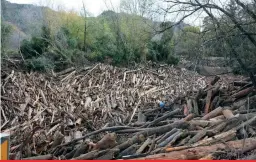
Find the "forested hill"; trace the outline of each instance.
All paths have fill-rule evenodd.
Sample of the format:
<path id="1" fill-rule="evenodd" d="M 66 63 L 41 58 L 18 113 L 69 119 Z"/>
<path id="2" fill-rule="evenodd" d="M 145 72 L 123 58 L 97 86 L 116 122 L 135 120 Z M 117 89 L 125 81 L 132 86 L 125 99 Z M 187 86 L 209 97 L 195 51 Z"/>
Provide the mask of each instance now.
<path id="1" fill-rule="evenodd" d="M 1 13 L 2 23 L 5 24 L 11 25 L 13 29 L 12 32 L 11 36 L 7 44 L 8 48 L 18 48 L 19 42 L 21 42 L 17 40 L 22 40 L 28 38 L 29 38 L 33 35 L 40 35 L 41 31 L 42 24 L 49 18 L 45 18 L 46 15 L 50 13 L 54 15 L 61 15 L 62 11 L 58 12 L 51 9 L 47 7 L 37 6 L 30 4 L 20 4 L 12 3 L 8 1 L 4 0 L 2 0 L 1 3 L 2 8 Z M 105 11 L 97 17 L 90 17 L 87 19 L 92 19 L 92 21 L 96 19 L 104 19 L 111 22 L 113 17 L 120 17 L 124 18 L 129 19 L 129 17 L 133 17 L 134 15 L 123 13 L 116 13 L 112 11 Z M 160 22 L 153 22 L 150 20 L 139 16 L 135 16 L 141 20 L 139 21 L 147 22 L 148 25 L 153 25 L 151 26 L 157 27 L 162 23 Z M 188 25 L 182 22 L 180 24 L 176 25 L 173 27 L 173 31 L 177 32 L 181 30 Z M 155 36 L 159 38 L 160 35 Z"/>

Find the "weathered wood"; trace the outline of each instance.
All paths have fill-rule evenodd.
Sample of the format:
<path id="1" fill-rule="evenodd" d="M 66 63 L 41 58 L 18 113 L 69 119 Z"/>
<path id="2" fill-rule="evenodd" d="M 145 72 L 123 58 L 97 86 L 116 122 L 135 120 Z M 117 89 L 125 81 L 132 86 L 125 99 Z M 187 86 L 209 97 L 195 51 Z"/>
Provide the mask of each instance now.
<path id="1" fill-rule="evenodd" d="M 156 143 L 158 144 L 162 142 L 169 137 L 178 131 L 178 130 L 179 129 L 175 128 L 173 129 L 169 132 L 167 133 L 159 139 Z"/>
<path id="2" fill-rule="evenodd" d="M 250 87 L 248 88 L 243 90 L 236 93 L 231 96 L 232 97 L 236 98 L 237 99 L 243 97 L 247 95 L 253 91 L 254 87 Z"/>
<path id="3" fill-rule="evenodd" d="M 101 140 L 97 142 L 94 148 L 94 149 L 98 149 L 101 150 L 113 148 L 117 143 L 116 141 L 116 137 L 117 137 L 115 133 L 108 133 L 110 134 L 106 134 Z"/>
<path id="4" fill-rule="evenodd" d="M 206 136 L 207 132 L 207 130 L 204 130 L 200 131 L 193 137 L 187 142 L 190 144 L 192 144 L 199 141 L 200 140 L 205 136 Z"/>
<path id="5" fill-rule="evenodd" d="M 96 150 L 89 152 L 85 154 L 80 155 L 79 157 L 73 158 L 70 160 L 91 160 L 98 156 L 100 152 Z"/>
<path id="6" fill-rule="evenodd" d="M 135 143 L 141 142 L 145 140 L 145 137 L 147 137 L 155 134 L 160 135 L 158 134 L 163 134 L 174 128 L 180 128 L 185 129 L 189 127 L 189 123 L 188 122 L 180 121 L 176 121 L 178 122 L 174 122 L 174 123 L 159 127 L 147 128 L 144 129 L 144 131 L 138 132 L 137 135 L 136 135 L 127 141 L 115 147 L 118 148 L 121 150 L 123 150 L 132 145 Z"/>
<path id="7" fill-rule="evenodd" d="M 211 98 L 212 100 L 213 91 L 212 90 L 208 90 L 206 99 L 206 103 L 204 111 L 205 114 L 208 114 L 210 112 Z"/>
<path id="8" fill-rule="evenodd" d="M 226 119 L 231 119 L 231 118 L 235 117 L 231 110 L 228 109 L 224 109 L 222 112 Z"/>
<path id="9" fill-rule="evenodd" d="M 205 115 L 202 119 L 204 120 L 208 120 L 209 119 L 217 116 L 221 114 L 223 109 L 222 107 L 219 107 L 214 110 Z"/>
<path id="10" fill-rule="evenodd" d="M 46 155 L 35 156 L 33 157 L 24 158 L 21 160 L 52 160 L 53 159 L 53 155 L 52 154 L 48 154 Z"/>
<path id="11" fill-rule="evenodd" d="M 155 120 L 148 124 L 143 125 L 141 128 L 145 128 L 148 127 L 153 126 L 159 122 L 164 120 L 168 118 L 173 116 L 174 115 L 178 114 L 182 111 L 180 109 L 176 109 L 176 110 L 170 112 L 164 115 L 163 116 L 156 119 Z"/>
<path id="12" fill-rule="evenodd" d="M 148 156 L 143 158 L 137 158 L 136 160 L 179 160 L 197 160 L 211 153 L 221 149 L 225 149 L 228 145 L 229 148 L 235 149 L 239 149 L 244 146 L 246 147 L 250 147 L 250 146 L 255 144 L 256 143 L 256 139 L 250 138 L 244 140 L 232 141 L 228 142 L 225 144 L 222 143 L 216 144 L 209 146 L 203 146 L 192 148 L 186 149 L 186 147 L 184 147 L 185 149 L 178 151 L 177 152 L 174 148 L 172 151 L 173 152 L 159 154 L 153 155 Z"/>
<path id="13" fill-rule="evenodd" d="M 211 86 L 215 85 L 220 79 L 220 77 L 219 76 L 215 76 L 214 78 L 210 83 Z"/>
<path id="14" fill-rule="evenodd" d="M 171 140 L 175 138 L 181 131 L 182 130 L 179 130 L 167 138 L 162 142 L 158 144 L 159 147 L 163 147 L 166 146 L 170 141 L 171 143 Z"/>
<path id="15" fill-rule="evenodd" d="M 195 114 L 190 114 L 183 119 L 184 121 L 188 121 L 192 120 L 195 116 Z"/>
<path id="16" fill-rule="evenodd" d="M 152 142 L 151 138 L 148 138 L 141 146 L 136 152 L 137 155 L 141 154 L 142 152 L 143 154 L 144 149 Z"/>

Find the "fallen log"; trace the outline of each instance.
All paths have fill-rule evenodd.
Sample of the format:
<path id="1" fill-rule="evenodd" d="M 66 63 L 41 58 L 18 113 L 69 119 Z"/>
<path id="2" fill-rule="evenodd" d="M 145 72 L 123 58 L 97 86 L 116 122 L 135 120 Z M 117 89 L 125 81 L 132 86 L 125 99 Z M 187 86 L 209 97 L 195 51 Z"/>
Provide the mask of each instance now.
<path id="1" fill-rule="evenodd" d="M 143 125 L 141 128 L 145 128 L 148 127 L 153 126 L 159 122 L 164 120 L 172 116 L 180 113 L 182 111 L 180 109 L 176 109 L 176 110 L 170 112 L 161 117 L 158 118 L 151 122 L 151 123 Z"/>
<path id="2" fill-rule="evenodd" d="M 204 120 L 208 120 L 209 119 L 217 116 L 221 114 L 223 109 L 222 107 L 219 107 L 214 110 L 205 115 L 202 119 Z"/>
<path id="3" fill-rule="evenodd" d="M 231 97 L 236 98 L 236 99 L 241 98 L 247 95 L 253 91 L 254 87 L 250 87 L 248 88 L 243 90 L 236 93 L 231 96 Z"/>
<path id="4" fill-rule="evenodd" d="M 174 122 L 174 123 L 159 127 L 147 128 L 146 128 L 142 131 L 137 133 L 135 136 L 130 139 L 129 139 L 125 142 L 115 147 L 121 150 L 123 150 L 132 145 L 136 143 L 144 141 L 147 137 L 155 134 L 160 135 L 165 133 L 173 129 L 174 128 L 178 128 L 185 129 L 189 127 L 190 126 L 188 122 L 182 121 L 176 121 L 178 122 Z"/>
<path id="5" fill-rule="evenodd" d="M 45 155 L 36 156 L 32 157 L 24 158 L 21 160 L 52 160 L 54 156 L 52 154 L 49 154 Z"/>
<path id="6" fill-rule="evenodd" d="M 210 112 L 211 99 L 212 99 L 213 92 L 214 91 L 210 90 L 207 92 L 206 103 L 204 113 L 207 114 Z"/>
<path id="7" fill-rule="evenodd" d="M 180 160 L 197 160 L 206 156 L 210 154 L 211 153 L 218 151 L 216 150 L 224 149 L 227 147 L 234 149 L 234 151 L 244 146 L 245 147 L 251 147 L 251 145 L 255 145 L 256 141 L 256 139 L 250 138 L 247 139 L 235 141 L 231 141 L 224 144 L 222 143 L 216 144 L 209 146 L 203 146 L 192 148 L 187 149 L 184 147 L 185 149 L 178 151 L 173 150 L 173 151 L 168 153 L 164 153 L 153 155 L 148 156 L 143 158 L 137 158 L 136 160 Z"/>

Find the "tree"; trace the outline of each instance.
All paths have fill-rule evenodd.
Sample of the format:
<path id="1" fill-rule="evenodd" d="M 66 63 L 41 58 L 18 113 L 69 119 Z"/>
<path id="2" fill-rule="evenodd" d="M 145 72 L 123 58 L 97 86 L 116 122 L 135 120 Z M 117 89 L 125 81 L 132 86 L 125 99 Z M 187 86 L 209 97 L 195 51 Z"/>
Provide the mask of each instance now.
<path id="1" fill-rule="evenodd" d="M 194 14 L 197 12 L 204 12 L 212 21 L 212 27 L 211 32 L 214 33 L 215 40 L 222 40 L 224 45 L 223 47 L 230 52 L 230 56 L 234 57 L 244 71 L 248 73 L 255 87 L 256 87 L 256 82 L 251 69 L 247 67 L 244 61 L 240 51 L 247 51 L 251 55 L 256 55 L 255 48 L 256 48 L 255 25 L 254 13 L 250 8 L 245 6 L 251 6 L 255 5 L 255 1 L 251 3 L 247 2 L 242 2 L 238 0 L 232 0 L 225 4 L 218 4 L 216 0 L 211 0 L 200 2 L 197 0 L 191 1 L 169 0 L 164 2 L 171 4 L 172 7 L 167 8 L 165 11 L 168 13 L 172 12 L 174 6 L 180 9 L 176 12 L 183 12 L 184 16 L 181 17 L 179 21 L 181 21 Z M 245 40 L 247 42 L 237 47 L 235 44 L 239 43 L 241 44 L 241 40 Z M 205 33 L 209 33 L 210 31 L 204 30 Z M 253 64 L 254 68 L 255 68 L 255 63 Z M 246 50 L 247 47 L 250 51 Z M 256 60 L 253 60 L 254 63 Z M 207 41 L 210 42 L 210 40 Z"/>

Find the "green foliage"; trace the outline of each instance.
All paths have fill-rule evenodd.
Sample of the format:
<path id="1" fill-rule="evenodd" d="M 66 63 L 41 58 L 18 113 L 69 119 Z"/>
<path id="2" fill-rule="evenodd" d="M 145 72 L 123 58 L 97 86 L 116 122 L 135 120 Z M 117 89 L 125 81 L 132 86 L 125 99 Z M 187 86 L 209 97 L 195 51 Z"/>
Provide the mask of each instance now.
<path id="1" fill-rule="evenodd" d="M 42 28 L 42 32 L 41 37 L 35 37 L 35 36 L 30 40 L 23 40 L 20 48 L 21 52 L 22 52 L 25 59 L 29 59 L 33 57 L 38 57 L 42 55 L 47 49 L 50 46 L 51 42 L 51 38 L 50 29 L 48 27 L 44 26 Z"/>
<path id="2" fill-rule="evenodd" d="M 48 72 L 52 69 L 54 69 L 54 63 L 51 59 L 44 56 L 40 56 L 38 57 L 33 57 L 29 59 L 27 59 L 25 64 L 28 69 L 30 70 L 34 70 L 44 72 Z"/>

